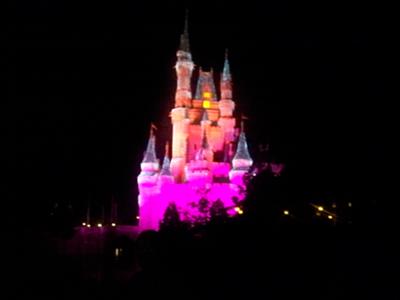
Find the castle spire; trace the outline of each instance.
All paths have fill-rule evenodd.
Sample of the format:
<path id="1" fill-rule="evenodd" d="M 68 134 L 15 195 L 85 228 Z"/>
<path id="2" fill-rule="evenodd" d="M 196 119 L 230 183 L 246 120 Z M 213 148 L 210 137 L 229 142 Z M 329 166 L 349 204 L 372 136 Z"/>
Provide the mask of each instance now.
<path id="1" fill-rule="evenodd" d="M 222 76 L 222 80 L 225 81 L 230 81 L 232 80 L 230 71 L 230 67 L 228 57 L 228 49 L 226 49 L 225 52 L 225 57 L 223 71 Z"/>
<path id="2" fill-rule="evenodd" d="M 167 157 L 167 153 L 164 158 L 163 163 L 160 174 L 162 176 L 170 176 L 172 175 L 170 169 L 170 160 L 168 156 Z"/>
<path id="3" fill-rule="evenodd" d="M 207 160 L 207 152 L 209 148 L 208 142 L 207 140 L 206 131 L 204 127 L 202 135 L 202 139 L 201 146 L 197 153 L 196 152 L 195 160 L 199 161 L 200 160 Z"/>
<path id="4" fill-rule="evenodd" d="M 189 37 L 188 26 L 188 11 L 186 8 L 185 17 L 184 30 L 180 37 L 180 45 L 179 50 L 190 53 Z"/>
<path id="5" fill-rule="evenodd" d="M 155 136 L 153 130 L 153 126 L 155 125 L 152 125 L 150 131 L 150 135 L 142 163 L 157 163 L 157 160 L 155 148 Z"/>
<path id="6" fill-rule="evenodd" d="M 230 67 L 228 57 L 228 51 L 226 48 L 225 55 L 225 59 L 224 64 L 223 71 L 221 75 L 220 88 L 221 95 L 221 99 L 226 100 L 231 100 L 232 98 L 232 79 L 230 71 Z"/>
<path id="7" fill-rule="evenodd" d="M 177 52 L 177 62 L 175 67 L 177 74 L 177 87 L 175 97 L 175 107 L 191 107 L 192 94 L 191 89 L 191 78 L 194 67 L 190 51 L 189 43 L 188 22 L 188 13 L 186 10 L 185 24 L 183 33 L 180 37 L 180 44 L 179 48 Z"/>
<path id="8" fill-rule="evenodd" d="M 201 119 L 202 123 L 205 122 L 209 121 L 207 112 L 205 109 L 203 110 L 202 121 Z"/>
<path id="9" fill-rule="evenodd" d="M 236 152 L 233 158 L 233 160 L 247 160 L 252 162 L 252 158 L 251 157 L 248 150 L 248 147 L 244 130 L 241 130 L 241 132 L 239 138 Z M 243 124 L 242 127 L 243 129 Z"/>

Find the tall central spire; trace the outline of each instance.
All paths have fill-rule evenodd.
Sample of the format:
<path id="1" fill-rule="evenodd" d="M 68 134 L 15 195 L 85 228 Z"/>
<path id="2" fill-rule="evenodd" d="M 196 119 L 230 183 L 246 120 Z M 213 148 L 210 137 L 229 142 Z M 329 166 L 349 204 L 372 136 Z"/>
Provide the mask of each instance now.
<path id="1" fill-rule="evenodd" d="M 190 51 L 189 41 L 188 22 L 188 10 L 186 10 L 185 17 L 184 30 L 180 37 L 180 45 L 179 50 L 184 51 L 189 53 Z"/>

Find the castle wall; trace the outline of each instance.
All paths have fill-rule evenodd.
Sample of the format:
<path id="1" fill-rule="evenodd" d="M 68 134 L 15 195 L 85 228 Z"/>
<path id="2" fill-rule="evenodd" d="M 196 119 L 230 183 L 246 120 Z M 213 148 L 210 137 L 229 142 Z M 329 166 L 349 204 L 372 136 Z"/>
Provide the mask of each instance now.
<path id="1" fill-rule="evenodd" d="M 214 183 L 207 185 L 199 185 L 186 182 L 187 183 L 167 183 L 161 184 L 155 187 L 149 192 L 141 191 L 140 198 L 140 226 L 141 230 L 150 229 L 154 229 L 159 227 L 159 222 L 163 219 L 164 213 L 169 203 L 174 202 L 177 206 L 181 219 L 184 220 L 190 216 L 196 216 L 198 209 L 191 206 L 190 203 L 198 203 L 200 199 L 205 198 L 212 203 L 219 199 L 224 203 L 225 208 L 229 208 L 227 213 L 232 216 L 236 214 L 234 198 L 241 200 L 245 197 L 241 192 L 239 186 L 229 183 Z"/>

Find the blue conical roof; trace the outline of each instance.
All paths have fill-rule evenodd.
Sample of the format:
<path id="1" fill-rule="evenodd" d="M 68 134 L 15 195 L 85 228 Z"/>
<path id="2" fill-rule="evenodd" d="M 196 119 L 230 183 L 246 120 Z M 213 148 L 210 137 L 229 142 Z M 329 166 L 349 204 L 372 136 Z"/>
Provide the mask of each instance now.
<path id="1" fill-rule="evenodd" d="M 248 160 L 252 160 L 248 150 L 248 147 L 244 131 L 243 130 L 240 134 L 235 155 L 234 154 L 233 160 L 240 159 Z"/>
<path id="2" fill-rule="evenodd" d="M 230 68 L 227 51 L 226 49 L 224 65 L 223 70 L 222 77 L 222 81 L 231 81 L 232 78 L 231 77 Z"/>
<path id="3" fill-rule="evenodd" d="M 170 158 L 169 160 L 168 156 L 165 156 L 163 162 L 163 164 L 161 170 L 160 175 L 169 176 L 171 176 L 172 175 L 170 171 Z"/>
<path id="4" fill-rule="evenodd" d="M 157 160 L 155 148 L 155 137 L 153 133 L 151 133 L 147 146 L 145 154 L 142 162 L 147 163 L 157 163 Z"/>

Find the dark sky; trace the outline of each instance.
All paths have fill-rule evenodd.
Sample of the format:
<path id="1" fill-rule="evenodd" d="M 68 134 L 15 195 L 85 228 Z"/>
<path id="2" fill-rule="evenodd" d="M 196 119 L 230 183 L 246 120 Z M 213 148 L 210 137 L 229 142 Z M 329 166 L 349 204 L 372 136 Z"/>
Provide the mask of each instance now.
<path id="1" fill-rule="evenodd" d="M 34 220 L 43 218 L 55 203 L 71 203 L 76 211 L 83 211 L 89 198 L 95 205 L 108 204 L 112 194 L 119 203 L 122 221 L 126 222 L 135 216 L 136 180 L 151 121 L 158 125 L 160 140 L 169 136 L 168 112 L 172 108 L 175 85 L 175 54 L 182 29 L 185 6 L 190 10 L 189 26 L 192 53 L 195 64 L 221 72 L 224 49 L 229 48 L 234 84 L 234 96 L 238 109 L 249 117 L 246 127 L 250 148 L 254 153 L 258 143 L 270 143 L 273 157 L 286 163 L 297 185 L 310 192 L 353 195 L 365 184 L 381 184 L 380 172 L 385 154 L 384 142 L 389 124 L 384 103 L 385 85 L 387 38 L 385 34 L 383 9 L 364 2 L 357 3 L 286 1 L 220 1 L 168 1 L 162 5 L 148 1 L 109 1 L 105 3 L 77 1 L 26 1 L 14 1 L 9 5 L 10 15 L 7 31 L 3 36 L 7 39 L 9 96 L 12 104 L 9 126 L 13 143 L 11 166 L 16 171 L 18 182 L 10 190 L 11 216 L 24 216 Z"/>

